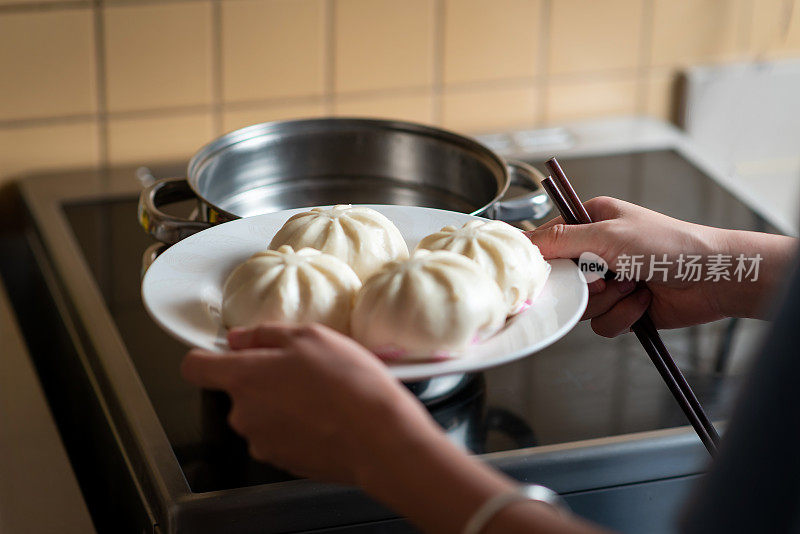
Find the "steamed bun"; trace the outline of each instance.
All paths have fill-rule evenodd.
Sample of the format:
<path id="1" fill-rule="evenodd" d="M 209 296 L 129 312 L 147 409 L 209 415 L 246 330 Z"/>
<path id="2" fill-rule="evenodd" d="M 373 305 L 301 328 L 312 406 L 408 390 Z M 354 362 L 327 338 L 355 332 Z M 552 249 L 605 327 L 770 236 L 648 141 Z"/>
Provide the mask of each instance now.
<path id="1" fill-rule="evenodd" d="M 499 287 L 476 263 L 458 254 L 447 251 L 417 251 L 409 260 L 390 262 L 367 281 L 357 295 L 352 316 L 352 337 L 384 358 L 409 360 L 454 357 L 472 343 L 490 337 L 503 326 L 506 316 L 506 305 Z"/>
<path id="2" fill-rule="evenodd" d="M 222 317 L 225 326 L 253 326 L 265 321 L 282 321 L 296 323 L 319 322 L 344 333 L 348 333 L 350 315 L 355 294 L 361 286 L 360 280 L 349 266 L 335 257 L 310 248 L 305 248 L 295 252 L 290 246 L 282 246 L 276 251 L 271 250 L 256 254 L 233 270 L 223 286 Z"/>
<path id="3" fill-rule="evenodd" d="M 394 224 L 382 214 L 370 208 L 347 205 L 338 205 L 331 208 L 317 208 L 292 216 L 275 235 L 268 248 L 274 250 L 284 245 L 289 245 L 297 249 L 308 247 L 330 254 L 350 265 L 358 276 L 363 281 L 389 261 L 408 258 L 408 248 L 400 232 Z"/>
<path id="4" fill-rule="evenodd" d="M 522 232 L 508 224 L 500 221 L 490 221 L 474 220 L 466 223 L 460 228 L 447 226 L 423 239 L 418 245 L 418 249 L 433 250 L 448 250 L 470 258 L 484 268 L 500 287 L 503 292 L 508 315 L 519 312 L 535 298 L 544 286 L 550 271 L 550 266 L 543 257 L 539 250 Z"/>

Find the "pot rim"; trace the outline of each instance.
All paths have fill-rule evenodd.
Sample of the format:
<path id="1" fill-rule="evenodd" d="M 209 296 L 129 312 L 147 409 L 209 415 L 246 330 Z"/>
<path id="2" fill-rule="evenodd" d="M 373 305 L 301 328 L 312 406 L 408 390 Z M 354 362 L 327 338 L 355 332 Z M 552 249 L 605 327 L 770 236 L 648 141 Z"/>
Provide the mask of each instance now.
<path id="1" fill-rule="evenodd" d="M 187 183 L 200 202 L 220 214 L 232 218 L 242 217 L 220 208 L 200 193 L 197 184 L 199 171 L 218 154 L 237 144 L 259 138 L 279 137 L 289 132 L 293 135 L 316 132 L 323 128 L 328 131 L 338 130 L 342 131 L 358 129 L 380 129 L 390 131 L 397 131 L 426 136 L 455 145 L 472 153 L 476 157 L 483 157 L 496 165 L 498 170 L 498 189 L 494 197 L 487 203 L 468 214 L 478 215 L 486 211 L 503 197 L 510 185 L 510 179 L 506 161 L 492 150 L 475 139 L 446 129 L 405 121 L 385 119 L 350 117 L 321 117 L 300 119 L 282 120 L 260 123 L 238 129 L 222 135 L 200 148 L 191 158 L 187 167 Z"/>

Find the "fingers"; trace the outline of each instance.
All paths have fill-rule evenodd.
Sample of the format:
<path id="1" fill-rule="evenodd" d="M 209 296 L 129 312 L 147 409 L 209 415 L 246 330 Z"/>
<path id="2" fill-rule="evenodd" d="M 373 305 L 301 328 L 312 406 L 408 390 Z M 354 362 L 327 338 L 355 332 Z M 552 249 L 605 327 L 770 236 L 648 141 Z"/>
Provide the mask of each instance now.
<path id="1" fill-rule="evenodd" d="M 548 228 L 557 224 L 564 224 L 563 217 L 559 215 L 556 217 L 537 227 L 536 230 L 540 230 Z M 524 233 L 529 234 L 532 232 L 530 231 Z"/>
<path id="2" fill-rule="evenodd" d="M 242 378 L 249 375 L 254 363 L 275 354 L 279 354 L 279 351 L 256 350 L 222 353 L 196 349 L 192 349 L 184 358 L 181 365 L 181 374 L 186 381 L 206 389 L 223 390 L 229 390 L 240 382 Z"/>
<path id="3" fill-rule="evenodd" d="M 593 222 L 592 224 L 574 225 L 565 225 L 563 217 L 559 216 L 552 219 L 532 231 L 525 232 L 532 242 L 537 245 L 546 259 L 559 258 L 577 258 L 582 253 L 588 251 L 598 253 L 598 245 L 602 246 L 604 241 L 598 241 L 601 230 L 607 227 L 598 223 L 621 217 L 627 203 L 623 201 L 609 197 L 595 197 L 583 203 Z"/>
<path id="4" fill-rule="evenodd" d="M 652 293 L 645 287 L 641 287 L 621 300 L 606 312 L 593 318 L 591 322 L 592 329 L 599 335 L 606 337 L 614 337 L 628 331 L 631 327 L 644 313 L 647 309 L 652 299 Z"/>
<path id="5" fill-rule="evenodd" d="M 226 388 L 232 380 L 232 367 L 230 359 L 223 353 L 218 353 L 197 349 L 192 349 L 184 358 L 181 365 L 181 374 L 186 381 L 204 388 L 221 390 Z"/>
<path id="6" fill-rule="evenodd" d="M 275 348 L 284 347 L 295 337 L 300 333 L 304 326 L 284 323 L 265 323 L 253 328 L 233 328 L 228 333 L 228 343 L 232 349 L 237 350 L 262 347 L 263 348 Z"/>
<path id="7" fill-rule="evenodd" d="M 588 292 L 590 297 L 601 293 L 605 290 L 607 286 L 605 280 L 601 278 L 601 279 L 596 280 L 587 284 Z"/>
<path id="8" fill-rule="evenodd" d="M 605 245 L 601 235 L 606 227 L 604 222 L 581 225 L 574 225 L 556 224 L 540 227 L 535 230 L 525 233 L 529 238 L 539 249 L 545 259 L 564 258 L 577 258 L 584 252 L 591 251 L 601 256 L 602 249 Z"/>
<path id="9" fill-rule="evenodd" d="M 603 196 L 599 196 L 591 199 L 583 203 L 583 204 L 593 222 L 598 222 L 618 218 L 622 215 L 623 210 L 628 203 L 624 201 L 615 198 Z"/>
<path id="10" fill-rule="evenodd" d="M 598 222 L 619 217 L 626 203 L 625 202 L 614 198 L 600 196 L 602 197 L 595 197 L 583 203 L 584 206 L 593 222 Z M 564 223 L 563 216 L 558 216 L 537 227 L 537 230 L 545 229 L 555 225 Z"/>
<path id="11" fill-rule="evenodd" d="M 614 280 L 605 281 L 605 289 L 591 296 L 583 316 L 581 320 L 591 319 L 607 312 L 616 304 L 635 289 L 636 285 L 635 281 L 629 280 L 620 281 Z"/>

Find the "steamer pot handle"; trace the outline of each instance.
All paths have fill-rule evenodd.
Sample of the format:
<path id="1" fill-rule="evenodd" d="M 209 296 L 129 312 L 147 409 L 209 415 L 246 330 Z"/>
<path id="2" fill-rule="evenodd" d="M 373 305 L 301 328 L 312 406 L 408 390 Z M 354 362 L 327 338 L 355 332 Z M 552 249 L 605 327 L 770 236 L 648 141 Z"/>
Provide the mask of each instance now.
<path id="1" fill-rule="evenodd" d="M 138 216 L 141 226 L 158 240 L 171 245 L 189 236 L 212 226 L 209 222 L 191 220 L 169 215 L 160 210 L 159 206 L 189 199 L 197 198 L 185 178 L 166 178 L 155 182 L 144 189 L 140 195 L 138 207 Z"/>
<path id="2" fill-rule="evenodd" d="M 519 161 L 508 160 L 506 166 L 509 177 L 510 183 L 532 190 L 529 194 L 506 200 L 502 198 L 491 207 L 489 214 L 492 218 L 508 222 L 513 222 L 525 220 L 540 220 L 547 216 L 552 210 L 552 203 L 541 185 L 541 180 L 545 178 L 540 172 L 530 165 Z"/>

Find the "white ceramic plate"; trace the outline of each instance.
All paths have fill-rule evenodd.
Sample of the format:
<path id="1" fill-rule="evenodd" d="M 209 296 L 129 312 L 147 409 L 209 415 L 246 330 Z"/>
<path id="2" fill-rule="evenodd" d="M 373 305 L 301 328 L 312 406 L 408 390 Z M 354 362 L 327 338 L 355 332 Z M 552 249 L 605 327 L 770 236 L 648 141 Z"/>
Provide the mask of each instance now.
<path id="1" fill-rule="evenodd" d="M 240 219 L 213 227 L 180 241 L 161 254 L 149 268 L 142 282 L 142 295 L 145 306 L 152 318 L 169 333 L 188 345 L 220 351 L 228 348 L 220 314 L 223 283 L 230 272 L 253 254 L 266 248 L 270 240 L 289 217 L 311 208 L 300 208 Z M 577 323 L 587 305 L 588 293 L 584 277 L 571 260 L 554 260 L 547 283 L 530 308 L 510 319 L 503 330 L 485 341 L 469 347 L 461 358 L 445 361 L 390 365 L 390 370 L 398 379 L 406 381 L 417 380 L 448 374 L 479 371 L 530 355 L 548 346 L 563 336 Z M 460 226 L 477 217 L 456 212 L 418 207 L 382 205 L 369 205 L 394 221 L 412 251 L 423 237 L 448 225 Z"/>

